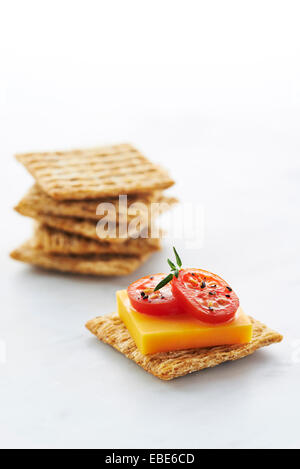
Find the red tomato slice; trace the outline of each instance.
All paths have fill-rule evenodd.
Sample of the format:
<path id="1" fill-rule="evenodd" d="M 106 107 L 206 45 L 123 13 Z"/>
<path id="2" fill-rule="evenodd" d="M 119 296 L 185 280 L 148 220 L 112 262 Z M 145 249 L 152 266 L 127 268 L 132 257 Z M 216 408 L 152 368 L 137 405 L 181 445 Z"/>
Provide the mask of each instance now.
<path id="1" fill-rule="evenodd" d="M 177 300 L 179 305 L 185 312 L 190 314 L 205 322 L 212 323 L 221 323 L 229 321 L 233 319 L 238 308 L 239 304 L 239 299 L 235 293 L 222 278 L 214 274 L 204 270 L 190 268 L 192 269 L 182 269 L 179 273 L 178 278 L 174 277 L 171 283 L 173 293 Z"/>
<path id="2" fill-rule="evenodd" d="M 128 287 L 127 291 L 132 307 L 141 313 L 151 315 L 157 316 L 177 314 L 179 311 L 177 302 L 172 292 L 171 284 L 170 283 L 166 285 L 157 292 L 153 291 L 156 286 L 167 274 L 160 273 L 144 277 L 134 282 Z"/>

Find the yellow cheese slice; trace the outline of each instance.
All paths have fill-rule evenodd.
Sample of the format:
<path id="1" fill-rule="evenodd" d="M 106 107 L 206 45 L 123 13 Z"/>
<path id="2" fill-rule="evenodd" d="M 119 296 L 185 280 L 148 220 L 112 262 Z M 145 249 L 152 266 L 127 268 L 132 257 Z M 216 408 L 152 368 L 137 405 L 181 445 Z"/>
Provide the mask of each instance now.
<path id="1" fill-rule="evenodd" d="M 176 350 L 207 347 L 219 345 L 241 344 L 250 342 L 252 337 L 252 324 L 240 306 L 233 321 L 220 325 L 214 325 L 206 323 L 185 314 L 173 316 L 167 316 L 161 317 L 148 315 L 137 312 L 131 305 L 126 290 L 117 291 L 117 298 L 118 314 L 126 326 L 138 349 L 144 354 L 151 354 Z"/>

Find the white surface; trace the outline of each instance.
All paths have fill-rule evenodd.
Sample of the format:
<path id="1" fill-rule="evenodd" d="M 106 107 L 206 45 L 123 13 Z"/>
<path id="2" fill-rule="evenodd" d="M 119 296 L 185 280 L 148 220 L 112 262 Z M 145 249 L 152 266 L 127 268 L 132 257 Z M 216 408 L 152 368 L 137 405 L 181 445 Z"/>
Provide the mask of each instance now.
<path id="1" fill-rule="evenodd" d="M 299 147 L 300 101 L 298 2 L 186 2 L 152 2 L 151 7 L 145 2 L 48 2 L 12 2 L 7 2 L 0 15 L 1 85 L 0 89 L 1 173 L 1 317 L 0 331 L 1 347 L 6 344 L 6 362 L 0 364 L 0 447 L 197 447 L 256 448 L 299 447 L 300 321 L 298 304 L 299 290 L 299 184 L 300 180 Z M 31 230 L 31 223 L 13 212 L 12 207 L 30 185 L 31 177 L 11 158 L 14 152 L 125 141 L 136 143 L 148 155 L 171 169 L 178 185 L 173 190 L 182 201 L 203 204 L 205 211 L 205 238 L 203 248 L 195 252 L 185 249 L 183 242 L 175 242 L 186 265 L 201 266 L 221 274 L 235 286 L 245 311 L 283 333 L 285 342 L 261 350 L 250 357 L 170 382 L 161 382 L 91 336 L 83 327 L 88 319 L 115 309 L 115 289 L 123 288 L 138 275 L 163 270 L 170 246 L 129 279 L 102 280 L 42 272 L 9 260 L 8 252 L 26 239 Z"/>

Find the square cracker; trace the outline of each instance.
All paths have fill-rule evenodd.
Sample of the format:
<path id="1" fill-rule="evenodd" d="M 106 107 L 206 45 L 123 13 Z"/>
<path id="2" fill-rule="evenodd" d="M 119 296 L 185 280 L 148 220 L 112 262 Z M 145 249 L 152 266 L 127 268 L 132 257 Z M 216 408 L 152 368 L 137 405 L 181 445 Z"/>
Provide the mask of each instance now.
<path id="1" fill-rule="evenodd" d="M 147 228 L 147 223 L 139 225 L 138 230 L 133 229 L 128 231 L 128 238 L 112 237 L 100 238 L 97 233 L 97 222 L 94 220 L 70 217 L 64 217 L 41 214 L 33 208 L 20 211 L 18 212 L 25 216 L 28 216 L 41 223 L 58 230 L 67 232 L 68 233 L 80 235 L 84 237 L 98 241 L 105 240 L 109 240 L 109 242 L 117 244 L 126 242 L 130 237 L 133 238 Z"/>
<path id="2" fill-rule="evenodd" d="M 19 154 L 15 157 L 25 166 L 35 179 L 39 186 L 50 196 L 57 200 L 87 199 L 117 196 L 121 194 L 144 193 L 167 188 L 175 184 L 166 171 L 159 166 L 152 163 L 130 144 L 120 144 L 111 146 L 94 148 L 52 152 Z"/>
<path id="3" fill-rule="evenodd" d="M 148 372 L 163 380 L 170 380 L 196 371 L 215 366 L 223 362 L 234 360 L 244 357 L 251 354 L 259 348 L 281 341 L 283 337 L 278 333 L 252 318 L 251 319 L 253 326 L 253 337 L 251 342 L 247 344 L 227 346 L 228 345 L 205 348 L 201 348 L 144 355 L 138 350 L 126 327 L 117 314 L 98 317 L 87 322 L 86 327 L 100 340 L 110 345 L 143 368 Z"/>
<path id="4" fill-rule="evenodd" d="M 119 206 L 119 198 L 108 199 L 82 200 L 66 200 L 58 201 L 49 196 L 35 184 L 30 189 L 27 193 L 21 200 L 15 208 L 20 213 L 33 210 L 42 214 L 67 217 L 85 218 L 93 220 L 98 220 L 102 217 L 96 213 L 98 205 L 104 202 L 113 204 L 118 221 L 120 213 L 124 215 L 123 205 Z M 172 205 L 177 202 L 177 198 L 163 196 L 159 190 L 151 193 L 145 194 L 129 195 L 127 198 L 127 215 L 128 221 L 136 215 L 128 209 L 132 204 L 144 204 L 146 213 L 150 208 L 150 203 L 160 203 Z"/>
<path id="5" fill-rule="evenodd" d="M 22 215 L 30 217 L 41 223 L 61 231 L 64 231 L 68 233 L 80 235 L 84 237 L 93 239 L 99 241 L 104 239 L 109 241 L 111 243 L 124 243 L 128 238 L 111 237 L 105 238 L 100 238 L 97 233 L 96 226 L 97 228 L 97 220 L 67 216 L 48 215 L 39 211 L 37 205 L 20 203 L 15 208 L 16 211 Z M 145 217 L 143 221 L 139 225 L 136 230 L 134 226 L 128 230 L 128 237 L 134 238 L 147 228 L 148 224 L 151 223 L 150 217 Z M 174 198 L 162 196 L 160 199 L 163 204 L 159 206 L 160 210 L 155 213 L 157 215 L 166 209 L 171 207 L 177 200 Z M 141 219 L 143 220 L 143 214 L 141 214 Z M 130 223 L 130 216 L 127 221 Z"/>
<path id="6" fill-rule="evenodd" d="M 33 239 L 33 246 L 47 253 L 84 255 L 89 254 L 112 254 L 135 255 L 139 256 L 148 253 L 156 251 L 160 249 L 160 238 L 139 238 L 135 239 L 129 238 L 123 243 L 111 243 L 109 241 L 98 241 L 82 237 L 83 236 L 71 234 L 61 231 L 55 229 L 42 224 L 37 224 Z"/>
<path id="7" fill-rule="evenodd" d="M 112 255 L 106 254 L 94 254 L 82 256 L 68 255 L 60 255 L 48 253 L 34 247 L 31 240 L 14 251 L 10 254 L 13 259 L 38 266 L 50 270 L 55 270 L 63 272 L 75 273 L 91 275 L 106 276 L 119 276 L 131 274 L 149 257 L 150 253 L 145 254 L 141 256 L 128 256 L 113 254 Z"/>

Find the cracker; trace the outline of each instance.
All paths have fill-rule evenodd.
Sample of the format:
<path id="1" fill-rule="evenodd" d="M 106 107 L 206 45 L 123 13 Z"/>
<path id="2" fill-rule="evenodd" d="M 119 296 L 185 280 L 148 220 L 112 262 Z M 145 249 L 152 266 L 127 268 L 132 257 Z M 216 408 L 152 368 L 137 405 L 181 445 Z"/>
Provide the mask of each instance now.
<path id="1" fill-rule="evenodd" d="M 158 353 L 151 355 L 143 355 L 137 348 L 127 329 L 117 314 L 113 315 L 98 317 L 87 322 L 86 327 L 102 341 L 110 345 L 143 368 L 148 372 L 163 380 L 170 380 L 193 372 L 212 367 L 224 362 L 241 358 L 251 354 L 256 350 L 260 348 L 282 340 L 283 337 L 278 333 L 252 318 L 251 319 L 253 326 L 253 337 L 251 342 L 247 344 L 193 349 L 177 351 Z"/>
<path id="2" fill-rule="evenodd" d="M 111 237 L 107 236 L 107 238 L 100 238 L 97 234 L 96 228 L 97 226 L 97 222 L 93 220 L 76 218 L 68 217 L 63 217 L 40 214 L 33 209 L 29 210 L 25 210 L 19 211 L 22 215 L 29 216 L 37 221 L 55 229 L 67 232 L 68 233 L 80 235 L 84 237 L 99 241 L 101 239 L 108 239 L 112 243 L 124 243 L 128 238 Z M 134 237 L 148 227 L 146 221 L 145 224 L 141 224 L 139 231 L 132 230 L 128 233 L 128 237 Z"/>
<path id="3" fill-rule="evenodd" d="M 49 196 L 35 184 L 21 200 L 16 207 L 16 211 L 22 212 L 34 209 L 38 212 L 43 214 L 68 217 L 85 218 L 98 220 L 102 217 L 96 213 L 99 204 L 105 202 L 111 203 L 115 208 L 117 219 L 119 218 L 119 213 L 124 214 L 123 205 L 119 206 L 119 202 L 118 198 L 107 200 L 108 199 L 85 200 L 74 200 L 58 201 Z M 151 203 L 165 203 L 171 205 L 177 202 L 176 198 L 163 196 L 159 190 L 155 192 L 146 194 L 130 195 L 127 198 L 127 207 L 134 203 L 140 203 L 145 205 L 145 211 L 148 211 Z M 135 216 L 134 214 L 127 210 L 128 221 Z"/>
<path id="4" fill-rule="evenodd" d="M 110 255 L 102 254 L 81 256 L 63 255 L 59 255 L 48 253 L 34 247 L 32 242 L 29 241 L 11 253 L 11 257 L 16 260 L 32 264 L 50 270 L 55 270 L 63 272 L 75 273 L 91 275 L 108 276 L 121 276 L 130 274 L 136 270 L 149 257 L 149 253 L 139 256 L 127 256 L 114 254 Z"/>
<path id="5" fill-rule="evenodd" d="M 35 179 L 38 184 L 49 196 L 59 200 L 88 199 L 117 196 L 121 194 L 145 193 L 167 188 L 175 184 L 166 171 L 159 166 L 152 163 L 130 144 L 121 144 L 107 147 L 51 152 L 19 154 L 15 157 L 25 166 Z"/>
<path id="6" fill-rule="evenodd" d="M 15 210 L 22 215 L 30 217 L 41 223 L 49 226 L 58 230 L 67 232 L 72 234 L 76 234 L 99 241 L 100 237 L 98 236 L 96 228 L 97 226 L 97 221 L 84 218 L 67 217 L 48 215 L 39 212 L 35 206 L 29 207 L 24 205 L 15 207 Z M 141 214 L 142 221 L 137 227 L 137 229 L 132 225 L 131 229 L 128 229 L 128 237 L 123 238 L 108 236 L 106 238 L 102 237 L 101 239 L 108 239 L 112 243 L 124 243 L 129 238 L 135 238 L 140 235 L 143 231 L 147 229 L 149 223 L 151 223 L 150 218 L 146 217 L 143 222 L 143 218 Z M 116 228 L 116 235 L 118 232 L 118 225 Z"/>
<path id="7" fill-rule="evenodd" d="M 74 254 L 78 255 L 93 254 L 112 254 L 114 253 L 128 255 L 139 255 L 160 250 L 160 238 L 146 238 L 128 239 L 123 243 L 111 243 L 108 241 L 97 241 L 77 235 L 68 234 L 68 233 L 54 229 L 42 224 L 38 224 L 35 229 L 33 241 L 35 247 L 49 253 L 64 254 Z"/>

